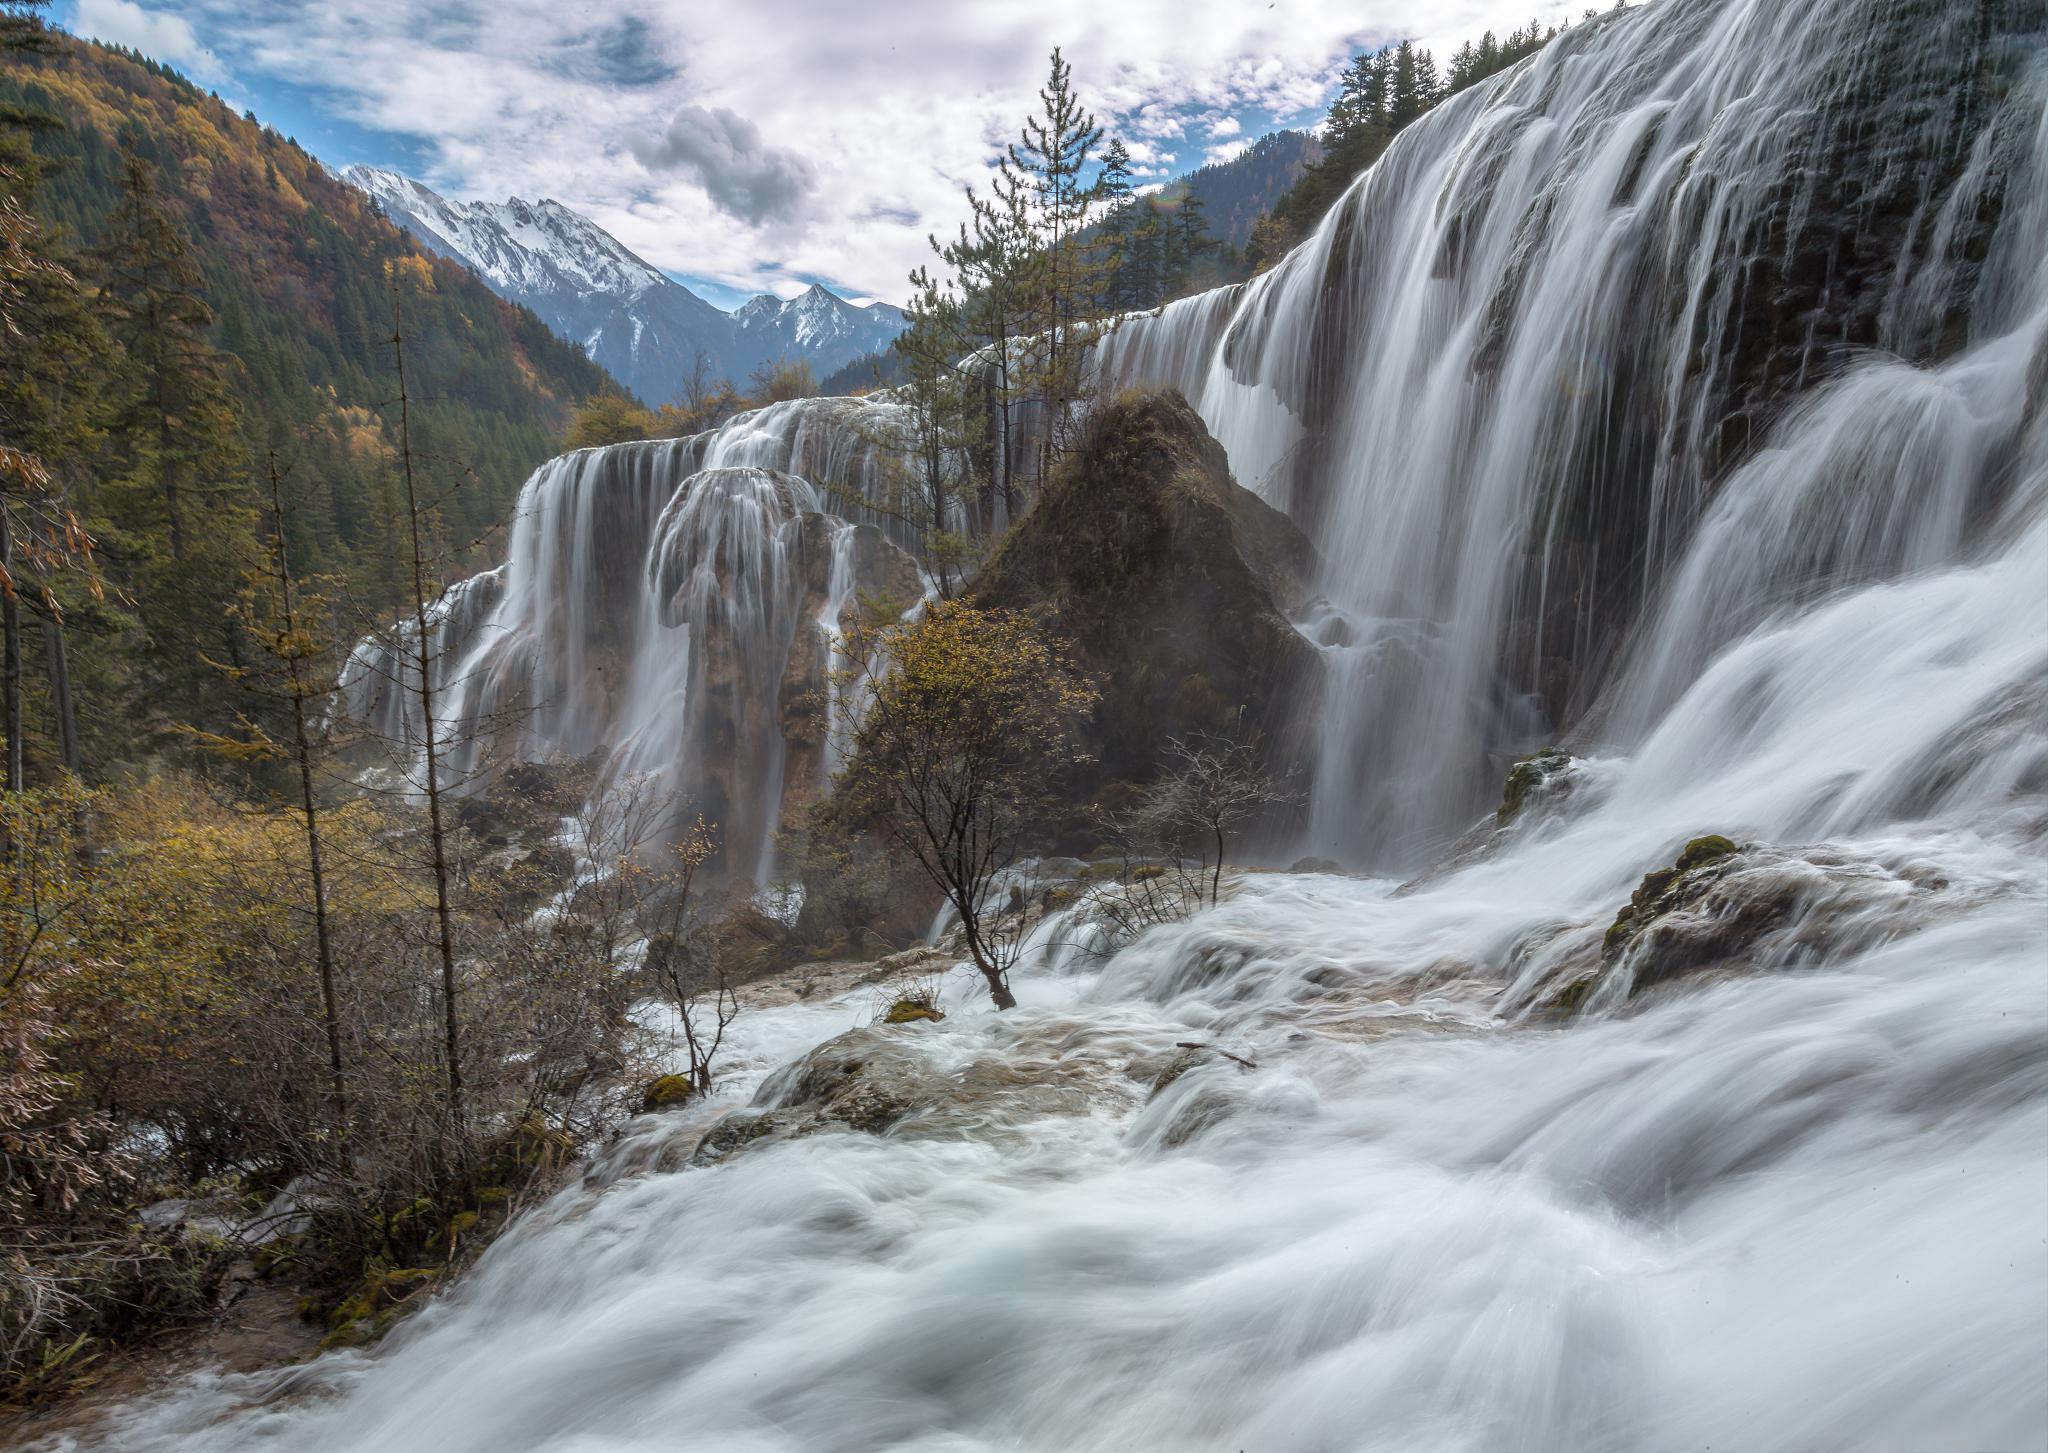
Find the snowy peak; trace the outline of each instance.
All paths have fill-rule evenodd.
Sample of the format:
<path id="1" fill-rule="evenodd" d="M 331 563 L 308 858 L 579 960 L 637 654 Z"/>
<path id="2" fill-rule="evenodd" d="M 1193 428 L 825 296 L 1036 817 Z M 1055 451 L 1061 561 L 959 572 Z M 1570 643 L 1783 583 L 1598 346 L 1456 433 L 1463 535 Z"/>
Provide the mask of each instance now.
<path id="1" fill-rule="evenodd" d="M 464 202 L 447 199 L 416 180 L 391 171 L 355 164 L 339 175 L 377 201 L 393 222 L 411 231 L 425 246 L 469 267 L 498 294 L 532 309 L 555 332 L 577 344 L 643 400 L 656 404 L 674 398 L 703 355 L 715 373 L 741 382 L 762 363 L 803 357 L 821 377 L 864 355 L 884 350 L 906 325 L 901 310 L 880 303 L 857 307 L 817 284 L 789 302 L 763 293 L 732 314 L 721 311 L 642 259 L 582 214 L 552 199 Z"/>
<path id="2" fill-rule="evenodd" d="M 450 201 L 410 177 L 358 164 L 343 171 L 343 178 L 378 200 L 388 215 L 420 236 L 429 246 L 467 264 L 497 291 L 520 299 L 564 290 L 632 297 L 671 281 L 582 215 L 551 199 L 531 202 L 516 197 L 502 203 Z"/>
<path id="3" fill-rule="evenodd" d="M 901 310 L 885 304 L 854 305 L 817 283 L 787 302 L 766 294 L 756 296 L 733 315 L 743 334 L 769 348 L 770 356 L 809 357 L 825 371 L 863 355 L 884 350 L 906 326 Z"/>

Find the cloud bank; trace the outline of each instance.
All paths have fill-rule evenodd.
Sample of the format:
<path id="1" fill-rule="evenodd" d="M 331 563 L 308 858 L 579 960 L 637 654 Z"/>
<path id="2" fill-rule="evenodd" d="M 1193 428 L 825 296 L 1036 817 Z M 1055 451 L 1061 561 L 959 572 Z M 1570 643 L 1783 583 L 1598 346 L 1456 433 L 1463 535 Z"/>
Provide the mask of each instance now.
<path id="1" fill-rule="evenodd" d="M 205 81 L 227 72 L 258 111 L 281 91 L 341 125 L 391 139 L 390 156 L 426 156 L 422 180 L 465 198 L 553 197 L 587 214 L 657 266 L 736 290 L 793 293 L 814 277 L 861 295 L 901 299 L 909 269 L 928 260 L 927 234 L 949 235 L 965 214 L 962 187 L 978 184 L 1035 103 L 1052 46 L 1062 45 L 1085 103 L 1130 147 L 1144 181 L 1165 180 L 1278 125 L 1316 123 L 1341 65 L 1356 50 L 1410 35 L 1446 57 L 1461 39 L 1575 11 L 1585 0 L 1308 0 L 1192 5 L 1182 0 L 1044 0 L 1032 5 L 914 0 L 850 11 L 841 0 L 780 0 L 772 7 L 671 0 L 610 0 L 602 7 L 525 0 L 76 0 L 80 25 L 183 66 Z M 378 156 L 330 155 L 334 165 Z"/>

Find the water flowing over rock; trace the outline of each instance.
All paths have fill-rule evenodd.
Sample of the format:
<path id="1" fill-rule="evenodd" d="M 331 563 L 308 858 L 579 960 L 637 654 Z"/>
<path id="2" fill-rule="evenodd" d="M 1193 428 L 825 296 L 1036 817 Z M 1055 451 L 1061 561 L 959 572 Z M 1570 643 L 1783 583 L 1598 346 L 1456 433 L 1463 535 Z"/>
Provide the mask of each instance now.
<path id="1" fill-rule="evenodd" d="M 1013 977 L 1019 1008 L 987 1013 L 958 968 L 940 985 L 945 1021 L 876 1030 L 858 992 L 739 1018 L 721 1093 L 647 1117 L 384 1348 L 260 1377 L 204 1378 L 119 1412 L 94 1448 L 239 1452 L 652 1453 L 681 1446 L 783 1453 L 1437 1449 L 1521 1453 L 2048 1448 L 2048 994 L 2048 16 L 2007 0 L 1660 0 L 1588 23 L 1410 127 L 1311 240 L 1268 276 L 1125 326 L 1103 366 L 1184 389 L 1245 483 L 1303 523 L 1349 632 L 1329 634 L 1315 806 L 1321 840 L 1394 860 L 1485 815 L 1486 849 L 1410 885 L 1312 872 L 1239 874 L 1217 906 L 1100 955 L 1073 929 L 1080 906 L 1047 916 Z M 588 505 L 632 516 L 650 543 L 674 492 L 628 483 L 666 448 L 676 484 L 705 466 L 795 469 L 787 456 L 712 460 L 699 444 L 636 447 L 549 466 L 563 507 L 582 468 L 627 484 Z M 449 596 L 436 629 L 458 638 L 493 612 L 530 635 L 558 622 L 521 608 L 531 539 L 501 573 Z M 1552 744 L 1584 784 L 1494 817 L 1509 760 Z M 734 476 L 703 502 L 781 522 L 798 491 L 774 473 Z M 517 659 L 595 670 L 566 646 Z M 1157 1089 L 1185 1044 L 1216 1047 Z M 887 1093 L 857 1087 L 886 1055 Z"/>
<path id="2" fill-rule="evenodd" d="M 719 827 L 730 873 L 760 882 L 772 869 L 772 836 L 790 801 L 821 787 L 830 764 L 831 671 L 844 616 L 862 590 L 911 602 L 923 589 L 914 563 L 860 516 L 874 443 L 842 419 L 887 408 L 833 399 L 828 411 L 773 409 L 742 417 L 713 435 L 576 452 L 543 465 L 522 492 L 506 564 L 453 587 L 437 602 L 429 623 L 446 780 L 472 787 L 508 762 L 606 754 L 600 791 L 628 776 L 651 778 Z M 359 644 L 342 681 L 348 712 L 410 756 L 421 748 L 415 633 L 404 624 Z"/>
<path id="3" fill-rule="evenodd" d="M 1131 321 L 1106 345 L 1106 376 L 1181 387 L 1228 448 L 1238 478 L 1298 519 L 1329 561 L 1326 594 L 1352 621 L 1347 642 L 1328 651 L 1315 847 L 1406 863 L 1471 820 L 1496 767 L 1585 710 L 1607 680 L 1641 603 L 1663 604 L 1680 649 L 1654 653 L 1668 688 L 1773 608 L 1834 582 L 1946 560 L 1995 493 L 2024 415 L 2008 371 L 1998 381 L 1923 368 L 2013 327 L 2031 286 L 2021 210 L 2040 206 L 2021 183 L 2036 122 L 2023 72 L 2040 41 L 2037 5 L 1873 0 L 1662 0 L 1650 15 L 1613 14 L 1572 28 L 1527 63 L 1446 103 L 1408 129 L 1304 247 L 1254 283 Z M 1702 527 L 1716 533 L 1721 551 L 1686 552 Z"/>

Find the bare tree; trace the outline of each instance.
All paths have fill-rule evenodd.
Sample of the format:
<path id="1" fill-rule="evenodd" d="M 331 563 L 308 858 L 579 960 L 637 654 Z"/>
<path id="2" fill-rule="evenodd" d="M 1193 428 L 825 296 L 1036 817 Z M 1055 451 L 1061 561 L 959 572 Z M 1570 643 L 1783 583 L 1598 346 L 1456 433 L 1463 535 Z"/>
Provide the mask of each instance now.
<path id="1" fill-rule="evenodd" d="M 692 1090 L 700 1095 L 711 1090 L 714 1065 L 726 1031 L 739 1013 L 739 1004 L 718 938 L 699 913 L 691 895 L 697 872 L 716 850 L 716 831 L 699 816 L 681 838 L 668 846 L 657 865 L 646 869 L 622 864 L 632 875 L 645 942 L 643 968 L 674 1006 L 689 1066 L 687 1073 Z"/>
<path id="2" fill-rule="evenodd" d="M 458 977 L 450 900 L 450 878 L 440 776 L 440 738 L 434 712 L 434 680 L 423 530 L 425 511 L 416 479 L 410 436 L 410 401 L 405 372 L 401 293 L 395 273 L 392 282 L 394 331 L 392 337 L 398 391 L 399 441 L 411 550 L 411 600 L 415 629 L 411 640 L 417 655 L 415 685 L 419 703 L 422 740 L 423 786 L 428 812 L 442 991 L 447 1110 L 451 1129 L 460 1131 L 464 1116 L 458 997 Z"/>
<path id="3" fill-rule="evenodd" d="M 1142 809 L 1160 840 L 1178 849 L 1193 846 L 1209 867 L 1209 904 L 1217 903 L 1229 839 L 1239 828 L 1277 806 L 1295 801 L 1295 795 L 1263 767 L 1261 741 L 1255 736 L 1197 732 L 1169 739 L 1166 747 L 1167 773 L 1148 794 Z"/>

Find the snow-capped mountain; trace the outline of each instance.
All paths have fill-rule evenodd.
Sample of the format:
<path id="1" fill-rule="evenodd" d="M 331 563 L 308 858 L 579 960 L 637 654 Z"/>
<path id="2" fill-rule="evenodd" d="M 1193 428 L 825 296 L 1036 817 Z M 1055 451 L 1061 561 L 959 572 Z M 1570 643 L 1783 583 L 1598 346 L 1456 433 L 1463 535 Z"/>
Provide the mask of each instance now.
<path id="1" fill-rule="evenodd" d="M 740 382 L 764 362 L 805 357 L 821 378 L 853 359 L 885 348 L 904 326 L 901 311 L 883 303 L 858 307 L 817 286 L 788 303 L 764 293 L 733 314 L 718 309 L 646 262 L 584 216 L 554 200 L 491 202 L 451 201 L 410 177 L 358 164 L 343 171 L 342 178 L 377 200 L 388 216 L 432 249 L 468 266 L 497 293 L 530 308 L 558 333 L 574 342 L 642 399 L 656 404 L 675 398 L 700 353 L 708 356 L 710 375 Z"/>
<path id="2" fill-rule="evenodd" d="M 820 379 L 853 359 L 885 350 L 906 325 L 902 309 L 881 302 L 859 307 L 839 297 L 818 284 L 787 302 L 767 294 L 759 294 L 731 315 L 741 339 L 763 358 L 809 358 Z"/>

